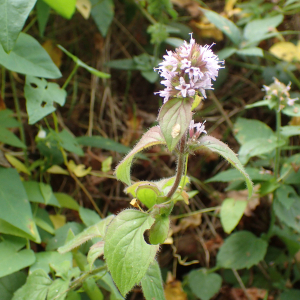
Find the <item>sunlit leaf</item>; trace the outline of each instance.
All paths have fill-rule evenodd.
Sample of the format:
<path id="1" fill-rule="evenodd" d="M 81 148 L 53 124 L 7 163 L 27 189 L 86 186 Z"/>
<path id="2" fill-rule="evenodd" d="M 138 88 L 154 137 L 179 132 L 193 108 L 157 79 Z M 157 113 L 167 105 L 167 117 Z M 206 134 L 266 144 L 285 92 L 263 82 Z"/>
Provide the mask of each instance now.
<path id="1" fill-rule="evenodd" d="M 89 0 L 76 0 L 76 7 L 77 9 L 84 18 L 87 19 L 89 18 L 92 6 L 91 1 Z"/>
<path id="2" fill-rule="evenodd" d="M 74 13 L 75 12 L 76 4 L 76 0 L 42 0 L 45 2 L 58 13 L 62 16 L 68 19 L 70 19 Z"/>

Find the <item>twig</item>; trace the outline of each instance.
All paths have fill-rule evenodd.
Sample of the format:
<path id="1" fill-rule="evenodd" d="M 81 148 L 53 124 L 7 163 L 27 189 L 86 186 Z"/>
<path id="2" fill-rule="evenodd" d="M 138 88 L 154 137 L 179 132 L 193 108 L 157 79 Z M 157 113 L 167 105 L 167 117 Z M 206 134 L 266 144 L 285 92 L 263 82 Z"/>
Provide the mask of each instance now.
<path id="1" fill-rule="evenodd" d="M 247 292 L 246 288 L 240 276 L 236 270 L 237 269 L 232 269 L 233 272 L 235 276 L 243 291 L 245 295 L 248 300 L 252 300 L 248 293 Z"/>

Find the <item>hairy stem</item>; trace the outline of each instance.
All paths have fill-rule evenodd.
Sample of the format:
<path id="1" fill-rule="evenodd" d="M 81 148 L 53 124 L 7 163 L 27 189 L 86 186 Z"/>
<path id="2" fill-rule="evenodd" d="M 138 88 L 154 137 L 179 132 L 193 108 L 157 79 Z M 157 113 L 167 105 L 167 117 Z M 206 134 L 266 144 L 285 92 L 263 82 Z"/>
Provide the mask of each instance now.
<path id="1" fill-rule="evenodd" d="M 177 171 L 175 181 L 171 189 L 167 195 L 168 198 L 171 198 L 176 191 L 180 183 L 184 169 L 185 161 L 185 157 L 186 157 L 184 153 L 186 142 L 186 132 L 181 139 L 180 142 L 177 166 Z"/>
<path id="2" fill-rule="evenodd" d="M 276 179 L 277 179 L 279 175 L 279 171 L 280 155 L 280 149 L 278 146 L 276 149 L 275 160 L 274 171 L 274 175 Z M 281 123 L 281 113 L 279 109 L 276 112 L 276 129 L 277 143 L 280 139 L 280 135 Z"/>

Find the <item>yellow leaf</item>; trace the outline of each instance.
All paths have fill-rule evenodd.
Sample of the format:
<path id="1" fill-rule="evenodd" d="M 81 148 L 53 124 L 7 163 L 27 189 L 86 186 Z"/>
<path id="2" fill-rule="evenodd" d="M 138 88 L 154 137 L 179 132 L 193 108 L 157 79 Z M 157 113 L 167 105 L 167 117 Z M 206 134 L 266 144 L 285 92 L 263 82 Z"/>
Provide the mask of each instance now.
<path id="1" fill-rule="evenodd" d="M 297 46 L 294 44 L 290 42 L 279 42 L 275 44 L 268 50 L 273 54 L 273 55 L 285 61 L 290 62 L 294 61 L 295 60 L 300 61 L 300 55 L 299 51 L 300 47 L 299 42 L 298 42 Z"/>
<path id="2" fill-rule="evenodd" d="M 23 163 L 13 156 L 8 154 L 5 154 L 5 156 L 8 161 L 11 165 L 16 168 L 18 172 L 22 172 L 26 174 L 31 175 L 31 173 L 28 169 Z"/>
<path id="3" fill-rule="evenodd" d="M 76 165 L 73 160 L 70 160 L 68 164 L 68 166 L 69 170 L 73 172 L 77 177 L 83 177 L 89 174 L 92 169 L 91 167 L 85 169 L 85 165 L 81 164 L 80 165 Z"/>
<path id="4" fill-rule="evenodd" d="M 51 166 L 48 170 L 47 168 L 47 173 L 54 174 L 70 175 L 69 174 L 69 172 L 61 167 L 57 165 L 55 165 Z"/>
<path id="5" fill-rule="evenodd" d="M 220 30 L 216 28 L 214 24 L 210 23 L 207 18 L 203 16 L 200 21 L 192 21 L 190 22 L 191 26 L 195 28 L 198 35 L 203 37 L 204 38 L 212 38 L 216 40 L 216 41 L 220 41 L 223 40 L 223 34 Z"/>
<path id="6" fill-rule="evenodd" d="M 102 163 L 102 166 L 101 171 L 104 172 L 109 172 L 111 169 L 112 160 L 112 156 L 109 156 L 109 157 L 105 159 Z"/>
<path id="7" fill-rule="evenodd" d="M 181 282 L 177 280 L 174 278 L 170 278 L 170 274 L 167 279 L 167 282 L 164 289 L 165 296 L 166 300 L 187 300 L 187 294 L 183 291 Z"/>
<path id="8" fill-rule="evenodd" d="M 60 50 L 52 40 L 46 40 L 42 45 L 43 47 L 47 52 L 51 58 L 52 60 L 59 69 L 62 63 L 62 54 L 63 56 L 62 50 Z"/>
<path id="9" fill-rule="evenodd" d="M 62 215 L 49 215 L 49 217 L 52 222 L 55 229 L 56 230 L 60 228 L 61 227 L 66 224 L 66 216 Z"/>
<path id="10" fill-rule="evenodd" d="M 192 109 L 192 111 L 197 108 L 200 103 L 201 103 L 204 98 L 198 95 L 196 95 L 192 105 L 191 111 Z"/>
<path id="11" fill-rule="evenodd" d="M 90 0 L 77 0 L 76 3 L 76 7 L 77 9 L 84 18 L 87 19 L 89 18 L 92 6 Z"/>

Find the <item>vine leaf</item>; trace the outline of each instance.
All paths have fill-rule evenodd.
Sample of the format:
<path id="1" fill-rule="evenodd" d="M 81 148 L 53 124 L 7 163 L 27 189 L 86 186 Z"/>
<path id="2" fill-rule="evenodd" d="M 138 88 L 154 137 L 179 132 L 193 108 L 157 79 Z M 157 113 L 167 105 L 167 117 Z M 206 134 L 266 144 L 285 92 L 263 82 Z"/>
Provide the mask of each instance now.
<path id="1" fill-rule="evenodd" d="M 156 145 L 166 145 L 165 141 L 163 137 L 159 126 L 156 126 L 151 128 L 145 133 L 137 144 L 125 157 L 118 165 L 115 170 L 115 174 L 118 180 L 120 180 L 128 185 L 131 185 L 130 172 L 132 161 L 135 155 L 139 152 L 149 147 Z"/>
<path id="2" fill-rule="evenodd" d="M 226 144 L 215 138 L 211 136 L 203 136 L 203 137 L 199 139 L 197 145 L 191 145 L 191 150 L 196 151 L 194 150 L 198 150 L 202 148 L 206 148 L 211 150 L 212 151 L 217 153 L 223 157 L 230 163 L 239 171 L 240 171 L 243 176 L 245 180 L 247 185 L 249 198 L 251 197 L 253 191 L 253 187 L 252 182 L 249 176 L 246 172 L 243 166 L 237 157 L 237 156 Z"/>
<path id="3" fill-rule="evenodd" d="M 129 209 L 123 211 L 117 215 L 108 227 L 105 239 L 104 254 L 108 268 L 114 281 L 124 297 L 136 283 L 137 285 L 145 275 L 148 269 L 150 264 L 154 259 L 159 246 L 150 245 L 145 242 L 144 237 L 144 231 L 150 228 L 154 222 L 154 218 L 147 214 L 137 210 Z"/>
<path id="4" fill-rule="evenodd" d="M 161 128 L 162 133 L 164 137 L 169 150 L 173 151 L 176 146 L 181 138 L 185 133 L 190 124 L 192 117 L 192 113 L 191 109 L 192 109 L 193 100 L 185 100 L 182 98 L 173 98 L 168 101 L 162 106 L 158 116 L 158 120 Z"/>

